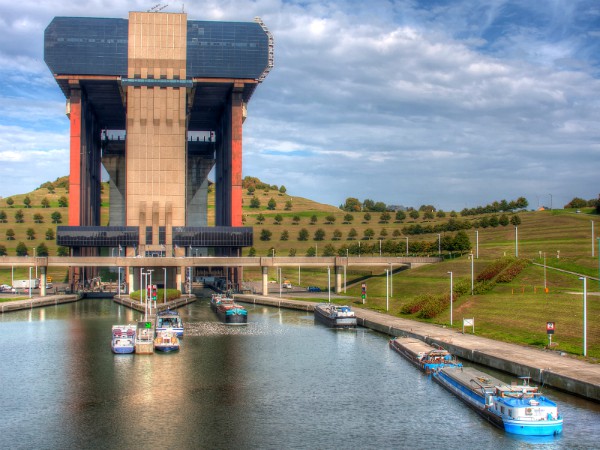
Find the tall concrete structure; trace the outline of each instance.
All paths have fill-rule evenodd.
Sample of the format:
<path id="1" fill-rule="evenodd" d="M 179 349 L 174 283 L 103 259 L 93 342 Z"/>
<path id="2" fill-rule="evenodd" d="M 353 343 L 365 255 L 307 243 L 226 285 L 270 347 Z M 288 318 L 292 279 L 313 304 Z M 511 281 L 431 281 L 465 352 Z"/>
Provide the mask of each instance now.
<path id="1" fill-rule="evenodd" d="M 69 226 L 57 229 L 58 244 L 72 247 L 74 255 L 95 254 L 103 247 L 123 250 L 129 255 L 175 256 L 213 254 L 226 256 L 239 254 L 241 247 L 252 245 L 252 230 L 242 226 L 242 125 L 246 116 L 246 106 L 258 84 L 263 81 L 273 65 L 273 39 L 260 19 L 248 23 L 188 21 L 185 13 L 131 12 L 128 19 L 76 18 L 56 17 L 45 31 L 45 60 L 67 99 L 67 112 L 70 122 L 70 185 Z M 110 209 L 108 226 L 101 226 L 100 209 L 101 164 L 110 176 Z M 209 173 L 214 167 L 216 191 L 215 227 L 208 227 L 207 191 Z"/>

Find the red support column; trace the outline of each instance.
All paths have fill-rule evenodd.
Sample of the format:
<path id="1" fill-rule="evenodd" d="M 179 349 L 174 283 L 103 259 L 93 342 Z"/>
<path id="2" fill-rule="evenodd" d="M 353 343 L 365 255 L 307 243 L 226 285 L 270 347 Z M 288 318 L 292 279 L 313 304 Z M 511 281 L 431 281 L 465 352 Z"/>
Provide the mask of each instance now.
<path id="1" fill-rule="evenodd" d="M 242 135 L 243 113 L 243 105 L 241 88 L 240 90 L 236 85 L 232 93 L 231 112 L 231 215 L 231 226 L 242 226 Z"/>
<path id="2" fill-rule="evenodd" d="M 81 182 L 81 115 L 82 111 L 81 102 L 81 92 L 79 88 L 71 88 L 71 94 L 69 99 L 70 103 L 70 163 L 69 186 L 69 215 L 68 226 L 80 226 Z"/>

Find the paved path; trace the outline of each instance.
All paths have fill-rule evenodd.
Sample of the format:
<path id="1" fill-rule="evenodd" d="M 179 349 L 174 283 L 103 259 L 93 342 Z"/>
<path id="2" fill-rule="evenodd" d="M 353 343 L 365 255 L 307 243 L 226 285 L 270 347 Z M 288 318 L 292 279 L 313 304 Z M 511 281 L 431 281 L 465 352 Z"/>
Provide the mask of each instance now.
<path id="1" fill-rule="evenodd" d="M 458 330 L 396 317 L 362 308 L 353 307 L 360 325 L 394 336 L 406 335 L 441 345 L 460 358 L 498 369 L 518 376 L 529 375 L 537 383 L 549 385 L 567 392 L 600 402 L 600 364 L 594 364 L 554 351 L 548 351 L 526 346 L 501 342 L 471 334 L 463 334 Z M 236 299 L 243 302 L 253 302 L 305 310 L 312 310 L 317 303 L 283 299 L 278 297 L 269 297 L 245 295 L 236 295 Z"/>

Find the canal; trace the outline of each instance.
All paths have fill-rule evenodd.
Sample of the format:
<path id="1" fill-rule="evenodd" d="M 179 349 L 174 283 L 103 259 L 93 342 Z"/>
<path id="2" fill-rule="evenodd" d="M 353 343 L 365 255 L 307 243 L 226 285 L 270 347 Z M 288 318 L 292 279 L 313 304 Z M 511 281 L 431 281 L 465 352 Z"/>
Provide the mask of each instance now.
<path id="1" fill-rule="evenodd" d="M 545 393 L 557 401 L 565 419 L 563 436 L 542 439 L 515 438 L 490 425 L 389 348 L 388 337 L 366 329 L 335 331 L 315 323 L 310 313 L 249 305 L 249 324 L 243 328 L 220 325 L 205 299 L 179 309 L 187 328 L 179 353 L 146 355 L 112 355 L 109 344 L 111 325 L 138 321 L 138 313 L 107 300 L 86 300 L 75 303 L 0 315 L 0 403 L 3 412 L 0 422 L 0 445 L 4 448 L 50 449 L 79 448 L 179 448 L 320 449 L 353 448 L 367 449 L 430 448 L 456 449 L 483 448 L 523 449 L 541 445 L 545 448 L 598 448 L 600 437 L 600 405 L 547 389 Z"/>

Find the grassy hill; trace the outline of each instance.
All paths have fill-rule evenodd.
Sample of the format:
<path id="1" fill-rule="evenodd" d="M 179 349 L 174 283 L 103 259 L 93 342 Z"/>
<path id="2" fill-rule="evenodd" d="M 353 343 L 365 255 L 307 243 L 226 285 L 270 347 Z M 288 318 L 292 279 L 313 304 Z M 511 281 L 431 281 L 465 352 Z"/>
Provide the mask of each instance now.
<path id="1" fill-rule="evenodd" d="M 599 218 L 591 209 L 582 209 L 580 214 L 574 210 L 526 211 L 517 213 L 522 222 L 518 227 L 518 256 L 542 265 L 529 264 L 509 283 L 498 283 L 489 291 L 479 294 L 458 296 L 453 307 L 453 327 L 461 329 L 462 318 L 475 318 L 476 334 L 519 343 L 540 346 L 547 345 L 546 321 L 554 321 L 557 329 L 553 339 L 557 349 L 574 354 L 582 353 L 582 283 L 578 274 L 598 278 L 598 244 L 592 257 L 591 221 L 595 221 L 596 236 L 600 235 Z M 244 224 L 254 228 L 254 251 L 257 256 L 277 255 L 286 257 L 292 253 L 302 256 L 315 249 L 321 257 L 326 247 L 345 256 L 346 247 L 355 248 L 361 241 L 361 256 L 379 255 L 379 236 L 385 241 L 398 243 L 395 255 L 403 255 L 407 236 L 413 254 L 413 244 L 418 241 L 429 243 L 428 254 L 437 255 L 438 233 L 405 236 L 403 229 L 411 225 L 432 226 L 448 223 L 450 214 L 430 220 L 408 218 L 400 222 L 394 221 L 394 213 L 388 223 L 380 222 L 380 213 L 371 213 L 371 220 L 365 220 L 364 213 L 353 213 L 352 223 L 344 223 L 346 213 L 337 208 L 268 188 L 243 193 Z M 64 188 L 56 188 L 52 194 L 45 187 L 27 194 L 13 196 L 14 204 L 10 208 L 4 199 L 0 200 L 0 211 L 7 212 L 7 223 L 0 223 L 0 244 L 5 245 L 9 255 L 14 255 L 17 244 L 22 241 L 31 249 L 43 241 L 48 247 L 51 255 L 56 255 L 56 242 L 45 240 L 46 229 L 57 227 L 50 220 L 51 212 L 60 211 L 66 224 L 68 208 L 58 208 L 58 199 L 67 193 Z M 389 299 L 389 314 L 450 326 L 449 307 L 433 318 L 424 319 L 415 314 L 402 315 L 401 309 L 421 295 L 437 295 L 449 293 L 450 283 L 448 272 L 452 270 L 454 284 L 465 283 L 470 285 L 471 265 L 468 255 L 444 252 L 444 263 L 393 273 L 393 294 Z M 479 258 L 473 262 L 475 276 L 499 258 L 515 255 L 515 226 L 507 226 L 465 229 L 475 252 L 476 231 L 479 239 Z M 360 304 L 361 284 L 365 279 L 368 285 L 367 308 L 386 311 L 386 281 L 384 272 L 360 267 L 347 271 L 348 285 L 346 297 L 333 296 L 335 301 Z M 588 356 L 600 359 L 600 326 L 594 318 L 600 317 L 600 296 L 595 295 L 600 289 L 596 281 L 588 280 Z M 315 285 L 327 289 L 327 270 L 283 268 L 283 276 L 296 284 Z M 103 191 L 102 224 L 108 223 L 108 188 Z M 214 192 L 209 192 L 209 223 L 214 225 Z M 258 270 L 244 270 L 244 279 L 248 281 L 261 279 Z M 16 224 L 13 216 L 18 209 L 24 212 L 24 224 Z M 0 271 L 0 283 L 10 281 L 10 270 Z M 33 224 L 34 213 L 41 213 L 44 217 L 44 224 Z M 477 222 L 484 216 L 459 217 L 455 220 Z M 34 228 L 36 235 L 35 240 L 27 240 L 26 228 Z M 6 241 L 6 231 L 10 227 L 16 234 L 14 241 Z M 305 241 L 297 240 L 301 229 L 308 230 L 309 238 Z M 59 279 L 65 276 L 65 271 L 54 269 L 49 273 Z M 23 199 L 28 194 L 32 201 L 32 208 L 23 208 Z M 319 228 L 326 234 L 322 240 L 316 241 L 313 236 Z M 370 241 L 362 239 L 368 228 L 375 233 Z M 28 277 L 23 268 L 15 273 L 15 279 Z M 44 196 L 50 201 L 50 208 L 40 208 Z M 261 207 L 251 208 L 251 200 L 257 197 Z M 260 240 L 264 230 L 271 233 L 270 240 Z M 351 229 L 356 229 L 356 239 L 347 239 Z M 455 232 L 441 232 L 439 237 L 454 236 Z M 266 207 L 272 198 L 276 204 L 272 210 Z M 341 239 L 333 239 L 336 229 L 341 233 Z M 284 231 L 288 232 L 288 240 L 280 240 Z M 280 225 L 275 220 L 277 215 L 282 215 Z M 333 216 L 333 223 L 328 223 L 327 216 Z M 251 249 L 244 249 L 244 255 L 248 255 Z M 544 253 L 547 267 L 544 275 Z M 277 279 L 273 269 L 270 278 Z M 265 221 L 258 221 L 261 214 Z M 387 246 L 382 245 L 383 255 Z"/>

